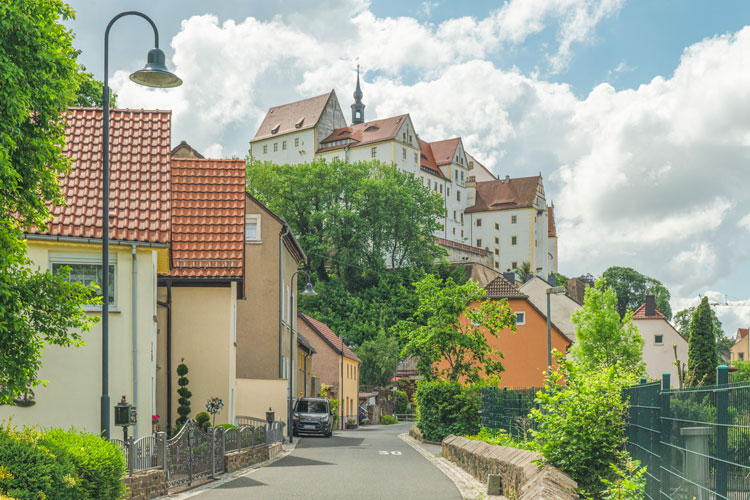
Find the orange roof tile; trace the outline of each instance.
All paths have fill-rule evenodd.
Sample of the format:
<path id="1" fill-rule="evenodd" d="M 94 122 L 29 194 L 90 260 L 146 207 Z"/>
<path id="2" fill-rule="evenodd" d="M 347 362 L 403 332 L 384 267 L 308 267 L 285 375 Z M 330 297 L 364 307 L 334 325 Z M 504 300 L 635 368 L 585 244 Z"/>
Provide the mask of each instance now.
<path id="1" fill-rule="evenodd" d="M 557 237 L 556 230 L 556 224 L 554 214 L 554 206 L 548 206 L 548 237 Z"/>
<path id="2" fill-rule="evenodd" d="M 245 162 L 241 160 L 191 159 L 176 159 L 172 160 L 172 207 L 171 276 L 188 277 L 243 277 L 244 264 L 245 186 Z"/>
<path id="3" fill-rule="evenodd" d="M 750 331 L 750 328 L 738 328 L 738 333 L 739 339 L 743 339 L 747 336 Z"/>
<path id="4" fill-rule="evenodd" d="M 340 354 L 343 345 L 343 355 L 351 359 L 361 362 L 360 358 L 358 358 L 344 342 L 342 338 L 337 335 L 325 324 L 303 313 L 298 313 L 298 317 L 302 318 L 311 328 L 315 332 L 334 349 L 334 351 Z"/>
<path id="5" fill-rule="evenodd" d="M 437 164 L 431 147 L 431 144 L 418 138 L 421 151 L 420 156 L 420 168 L 425 171 L 442 179 L 449 180 L 440 169 Z"/>
<path id="6" fill-rule="evenodd" d="M 453 160 L 456 150 L 461 139 L 459 137 L 440 141 L 431 142 L 430 144 L 437 164 L 439 166 L 451 163 Z"/>
<path id="7" fill-rule="evenodd" d="M 465 213 L 483 212 L 488 211 L 523 208 L 533 206 L 536 196 L 540 176 L 531 176 L 533 177 L 509 178 L 476 183 L 476 200 L 475 205 L 466 209 Z"/>
<path id="8" fill-rule="evenodd" d="M 314 127 L 318 121 L 333 91 L 333 90 L 325 94 L 302 100 L 270 108 L 251 142 L 260 140 Z"/>
<path id="9" fill-rule="evenodd" d="M 114 240 L 169 244 L 170 238 L 170 183 L 169 160 L 171 145 L 171 111 L 111 109 L 110 116 L 110 238 Z M 65 154 L 73 160 L 70 172 L 58 180 L 67 205 L 50 207 L 53 218 L 46 235 L 102 239 L 102 110 L 91 108 L 71 108 L 67 114 Z M 29 233 L 41 233 L 35 229 L 30 229 Z"/>
<path id="10" fill-rule="evenodd" d="M 362 123 L 352 125 L 334 130 L 329 136 L 321 141 L 321 147 L 318 151 L 319 153 L 344 148 L 348 145 L 358 146 L 390 140 L 394 139 L 402 125 L 409 115 L 404 113 L 403 115 Z M 336 141 L 346 141 L 349 143 L 331 146 L 330 144 Z"/>

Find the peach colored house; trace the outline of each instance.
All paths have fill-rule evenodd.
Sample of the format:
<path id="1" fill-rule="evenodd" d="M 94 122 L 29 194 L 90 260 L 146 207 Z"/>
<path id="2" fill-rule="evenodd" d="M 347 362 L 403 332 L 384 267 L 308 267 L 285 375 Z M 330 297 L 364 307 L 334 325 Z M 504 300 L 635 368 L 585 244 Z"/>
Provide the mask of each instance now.
<path id="1" fill-rule="evenodd" d="M 488 340 L 490 345 L 504 355 L 502 361 L 505 371 L 500 374 L 501 386 L 511 388 L 522 388 L 539 387 L 544 384 L 545 377 L 544 373 L 547 369 L 547 324 L 546 315 L 540 310 L 512 283 L 502 276 L 498 276 L 485 287 L 487 292 L 486 300 L 507 300 L 511 309 L 516 315 L 516 333 L 507 329 L 499 333 L 497 337 L 490 336 Z M 565 354 L 572 343 L 553 322 L 551 326 L 551 347 Z M 479 302 L 472 302 L 468 307 L 479 308 Z M 468 319 L 464 316 L 460 317 L 461 324 L 467 324 Z M 557 365 L 553 361 L 553 367 Z"/>
<path id="2" fill-rule="evenodd" d="M 748 333 L 750 332 L 750 328 L 738 328 L 737 334 L 735 339 L 735 343 L 730 350 L 731 361 L 746 361 L 750 359 L 750 336 Z"/>

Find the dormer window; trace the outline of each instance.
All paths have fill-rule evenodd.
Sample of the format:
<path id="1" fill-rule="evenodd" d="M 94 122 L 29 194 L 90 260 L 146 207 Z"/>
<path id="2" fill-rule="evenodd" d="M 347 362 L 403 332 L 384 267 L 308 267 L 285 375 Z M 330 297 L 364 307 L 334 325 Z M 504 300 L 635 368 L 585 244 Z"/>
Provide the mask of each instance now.
<path id="1" fill-rule="evenodd" d="M 366 132 L 378 130 L 378 127 L 373 125 L 369 126 L 365 129 Z"/>
<path id="2" fill-rule="evenodd" d="M 301 117 L 295 124 L 295 128 L 300 129 L 304 122 L 304 117 Z"/>
<path id="3" fill-rule="evenodd" d="M 420 155 L 423 160 L 427 161 L 427 158 L 425 154 L 422 154 Z"/>
<path id="4" fill-rule="evenodd" d="M 350 135 L 351 133 L 351 131 L 347 130 L 345 130 L 341 132 L 340 131 L 339 136 L 347 135 Z"/>
<path id="5" fill-rule="evenodd" d="M 278 132 L 280 128 L 280 124 L 276 124 L 271 130 L 271 133 L 274 134 L 278 133 Z"/>

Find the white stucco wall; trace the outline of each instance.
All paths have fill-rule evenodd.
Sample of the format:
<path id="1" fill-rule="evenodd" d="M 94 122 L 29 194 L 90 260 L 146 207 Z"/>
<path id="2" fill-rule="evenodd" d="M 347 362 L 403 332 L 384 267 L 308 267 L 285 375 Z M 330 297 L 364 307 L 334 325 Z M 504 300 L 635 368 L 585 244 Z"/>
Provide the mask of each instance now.
<path id="1" fill-rule="evenodd" d="M 315 153 L 315 130 L 313 128 L 297 132 L 294 132 L 276 137 L 272 137 L 251 143 L 251 156 L 254 160 L 265 161 L 281 165 L 286 164 L 296 164 L 313 161 Z M 295 146 L 295 139 L 299 139 L 299 145 Z M 284 149 L 284 142 L 286 142 L 286 149 Z M 274 145 L 276 145 L 276 151 L 274 151 Z M 264 153 L 264 145 L 267 149 Z"/>
<path id="2" fill-rule="evenodd" d="M 137 406 L 138 412 L 137 436 L 151 434 L 151 416 L 155 411 L 154 377 L 156 346 L 156 325 L 153 318 L 156 310 L 156 257 L 152 248 L 138 247 L 136 255 L 137 281 L 137 341 L 138 399 L 134 400 L 133 376 L 132 267 L 131 247 L 111 246 L 111 260 L 116 263 L 115 286 L 116 306 L 110 308 L 109 333 L 109 373 L 110 419 L 114 423 L 113 406 L 119 402 L 122 395 Z M 37 404 L 26 408 L 0 406 L 0 421 L 11 419 L 15 426 L 36 425 L 43 427 L 72 427 L 94 433 L 100 432 L 100 412 L 102 353 L 101 321 L 82 337 L 86 346 L 78 348 L 49 346 L 44 350 L 39 377 L 49 382 L 46 386 L 34 388 Z M 28 252 L 35 265 L 44 270 L 48 268 L 50 257 L 62 260 L 69 258 L 91 258 L 93 262 L 101 262 L 101 247 L 87 244 L 50 244 L 31 240 L 28 246 Z M 121 428 L 111 427 L 111 436 L 121 438 Z M 97 317 L 102 315 L 98 312 L 90 312 Z"/>
<path id="3" fill-rule="evenodd" d="M 665 319 L 635 319 L 634 322 L 644 340 L 643 359 L 646 363 L 646 369 L 649 379 L 661 379 L 662 374 L 666 372 L 670 373 L 674 386 L 678 378 L 676 366 L 672 364 L 675 360 L 674 355 L 673 345 L 677 345 L 677 355 L 680 362 L 687 363 L 688 349 L 688 343 Z M 663 344 L 656 344 L 655 339 L 657 335 L 663 336 Z"/>

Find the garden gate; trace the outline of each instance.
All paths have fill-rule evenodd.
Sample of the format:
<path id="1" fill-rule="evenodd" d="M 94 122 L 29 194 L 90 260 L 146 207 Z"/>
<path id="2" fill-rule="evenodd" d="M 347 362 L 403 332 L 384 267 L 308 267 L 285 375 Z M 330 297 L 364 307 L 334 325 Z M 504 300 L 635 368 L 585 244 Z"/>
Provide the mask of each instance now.
<path id="1" fill-rule="evenodd" d="M 189 485 L 198 480 L 209 477 L 224 471 L 224 428 L 210 428 L 207 432 L 200 429 L 194 421 L 188 420 L 176 436 L 167 441 L 167 458 L 166 462 L 167 474 L 167 487 L 171 489 L 178 486 Z"/>

